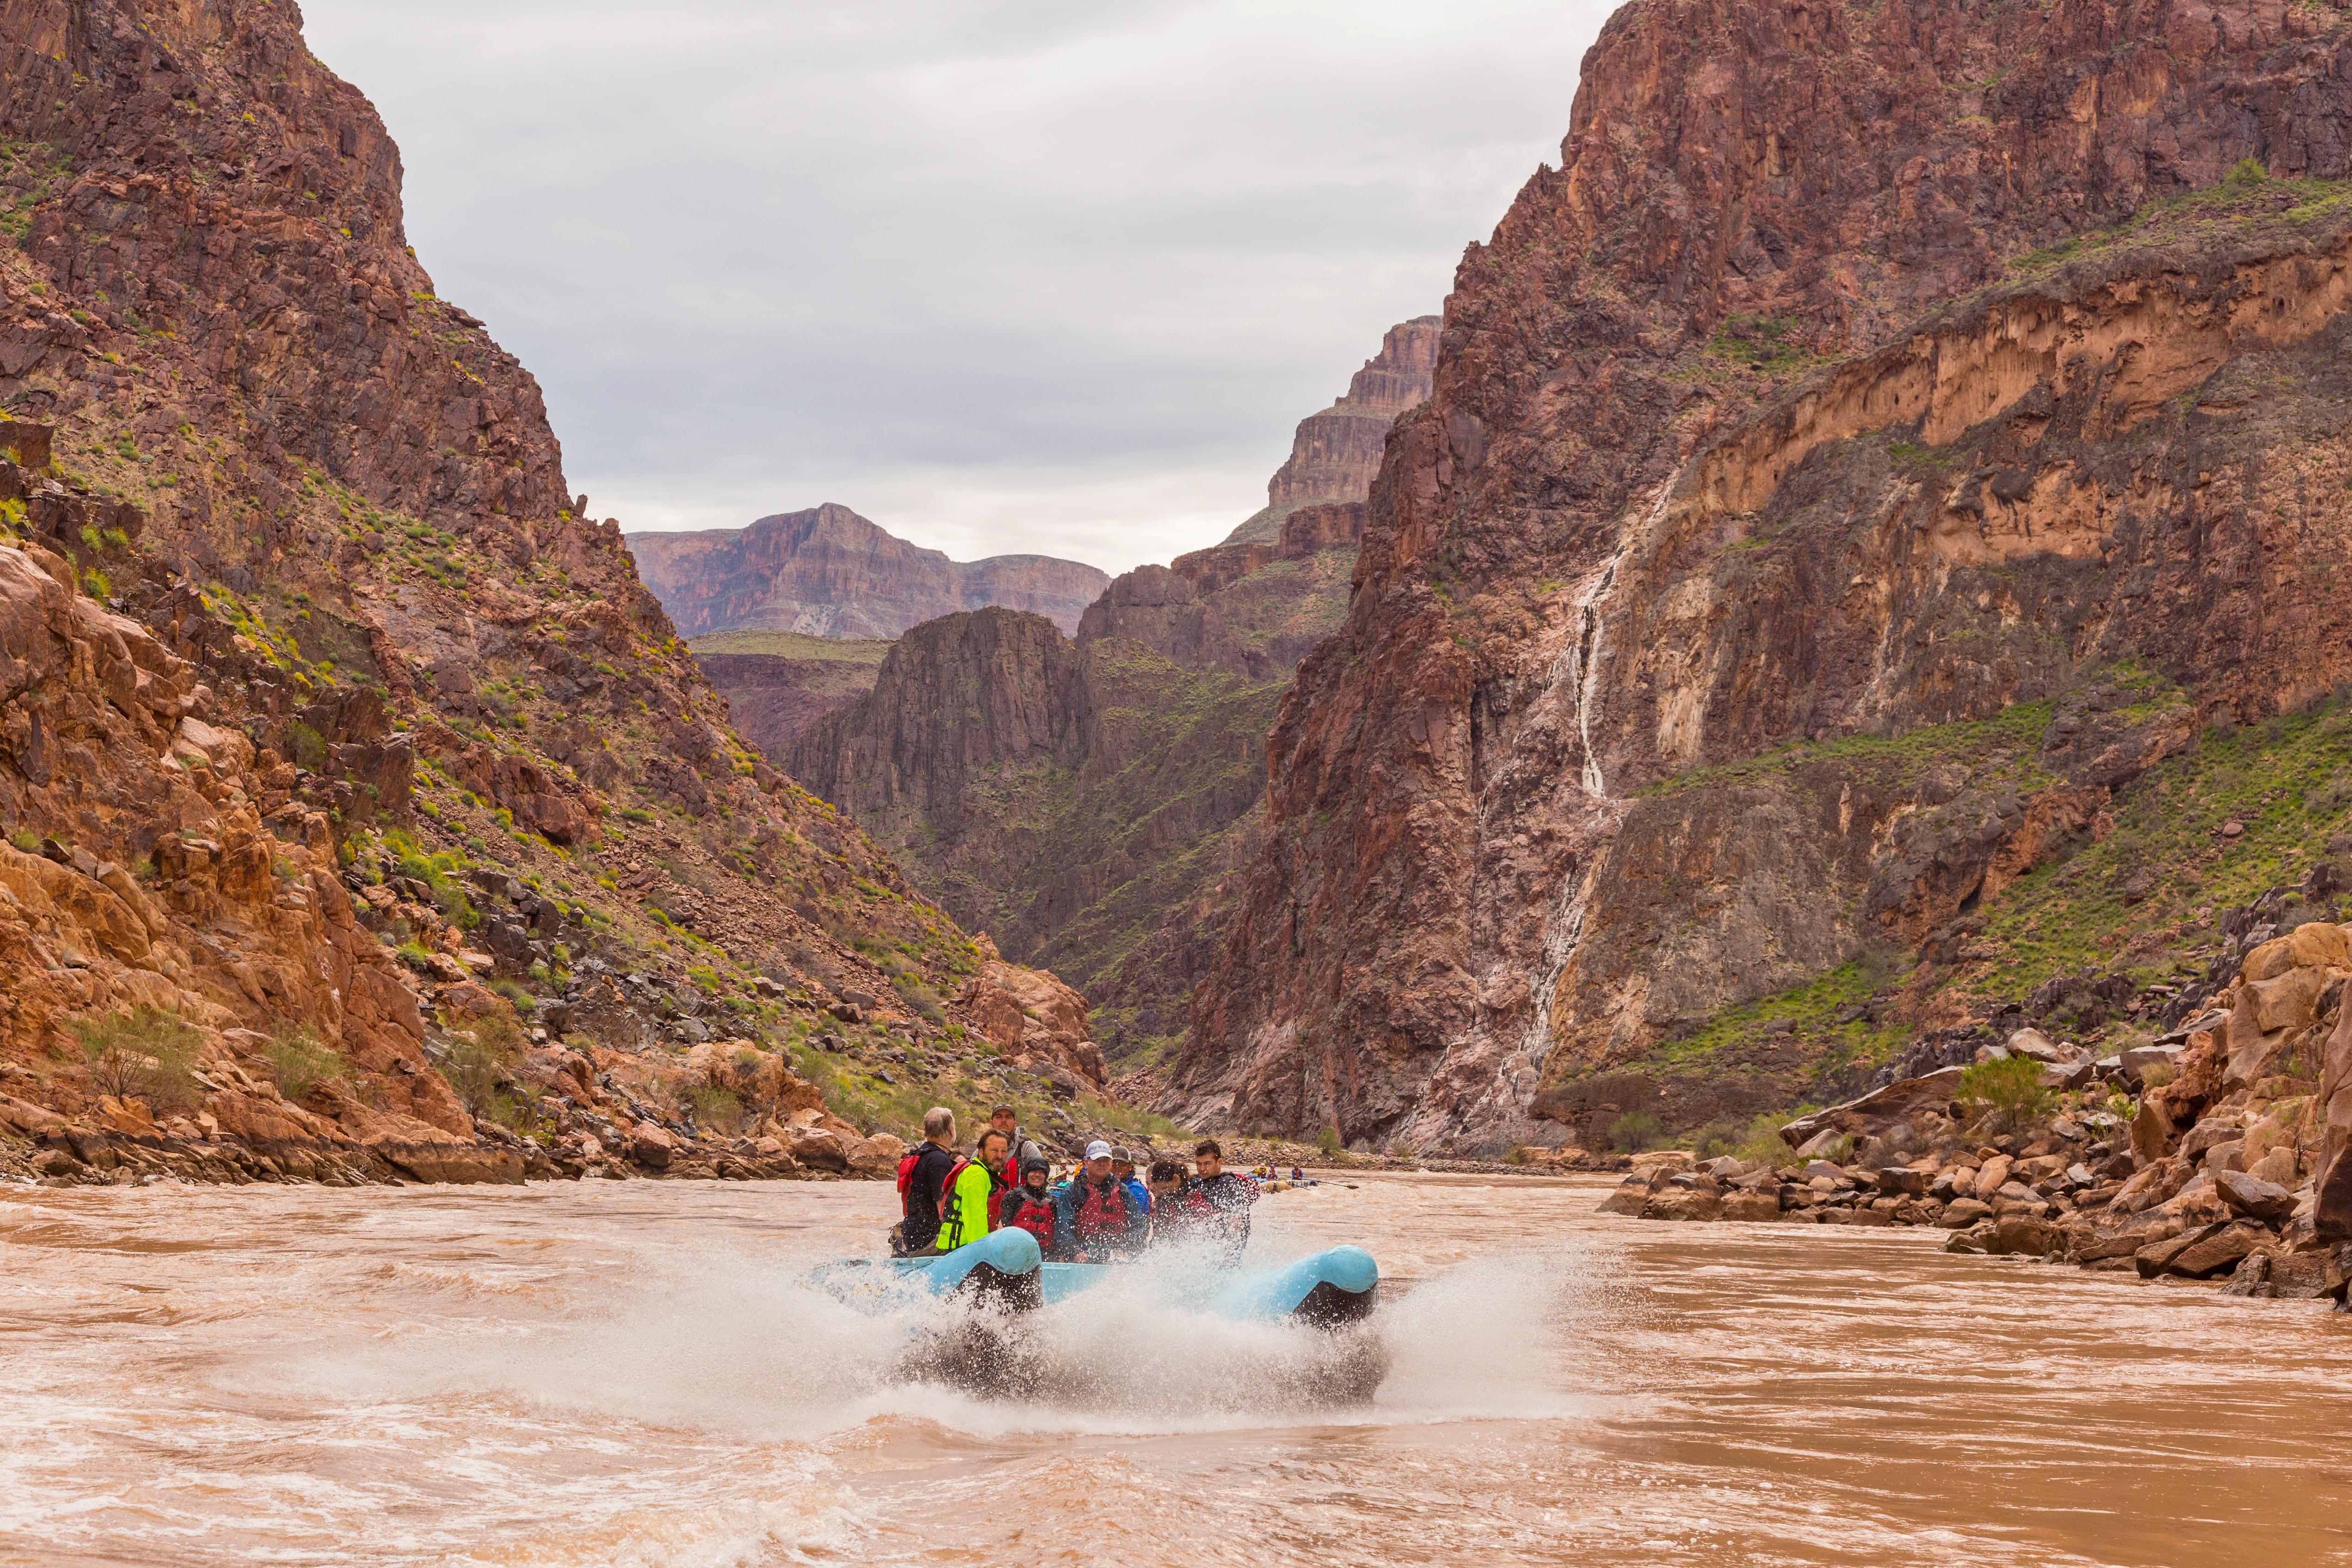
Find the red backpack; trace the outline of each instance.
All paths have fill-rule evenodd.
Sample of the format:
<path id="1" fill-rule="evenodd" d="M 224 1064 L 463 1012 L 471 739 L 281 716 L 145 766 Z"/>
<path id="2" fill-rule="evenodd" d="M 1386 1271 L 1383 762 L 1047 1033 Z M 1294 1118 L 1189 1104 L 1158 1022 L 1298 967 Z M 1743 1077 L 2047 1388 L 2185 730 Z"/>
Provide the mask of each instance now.
<path id="1" fill-rule="evenodd" d="M 920 1145 L 917 1148 L 903 1155 L 897 1170 L 897 1190 L 901 1201 L 902 1216 L 910 1216 L 910 1195 L 913 1175 L 920 1156 Z"/>

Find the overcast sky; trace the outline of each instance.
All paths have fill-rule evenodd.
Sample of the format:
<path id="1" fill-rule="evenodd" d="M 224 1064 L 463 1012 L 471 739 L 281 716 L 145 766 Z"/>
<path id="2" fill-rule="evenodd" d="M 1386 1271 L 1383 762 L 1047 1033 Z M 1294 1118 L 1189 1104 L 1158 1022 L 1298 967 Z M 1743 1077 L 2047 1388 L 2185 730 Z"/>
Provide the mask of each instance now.
<path id="1" fill-rule="evenodd" d="M 373 99 L 404 152 L 408 233 L 441 294 L 477 314 L 541 380 L 574 486 L 630 529 L 740 526 L 759 516 L 835 501 L 959 559 L 1020 551 L 1070 556 L 1115 571 L 1212 543 L 1258 506 L 1298 419 L 1330 402 L 1393 321 L 1439 309 L 1465 242 L 1485 238 L 1538 162 L 1557 162 L 1581 56 L 1611 7 L 1595 0 L 304 0 L 314 52 Z"/>

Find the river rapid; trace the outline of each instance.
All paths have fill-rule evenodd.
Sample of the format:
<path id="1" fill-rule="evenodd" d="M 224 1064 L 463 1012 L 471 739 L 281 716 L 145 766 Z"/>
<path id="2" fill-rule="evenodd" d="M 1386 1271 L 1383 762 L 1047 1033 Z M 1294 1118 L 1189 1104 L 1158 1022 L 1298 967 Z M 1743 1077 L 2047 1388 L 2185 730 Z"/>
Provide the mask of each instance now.
<path id="1" fill-rule="evenodd" d="M 0 1563 L 415 1563 L 740 1568 L 784 1563 L 1061 1564 L 2182 1564 L 2352 1561 L 2352 1324 L 2323 1309 L 1936 1249 L 1941 1233 L 1648 1222 L 1595 1215 L 1606 1181 L 1356 1177 L 1263 1200 L 1252 1258 L 1274 1260 L 1344 1239 L 1368 1244 L 1392 1282 L 1378 1320 L 1393 1366 L 1371 1406 L 1318 1410 L 1297 1396 L 1319 1344 L 1313 1330 L 1227 1325 L 1157 1309 L 1145 1292 L 1066 1303 L 1050 1348 L 1069 1376 L 1050 1400 L 1010 1406 L 887 1380 L 904 1325 L 854 1313 L 800 1282 L 813 1260 L 871 1250 L 896 1200 L 888 1185 L 583 1183 L 488 1188 L 7 1189 L 0 1208 Z"/>

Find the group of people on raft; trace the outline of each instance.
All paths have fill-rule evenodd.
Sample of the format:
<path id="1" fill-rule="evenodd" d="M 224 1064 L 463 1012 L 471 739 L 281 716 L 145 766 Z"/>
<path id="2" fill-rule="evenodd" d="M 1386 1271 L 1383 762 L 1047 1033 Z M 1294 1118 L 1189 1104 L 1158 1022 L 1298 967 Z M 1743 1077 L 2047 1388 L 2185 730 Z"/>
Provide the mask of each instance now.
<path id="1" fill-rule="evenodd" d="M 1221 1249 L 1225 1261 L 1237 1264 L 1247 1243 L 1257 1186 L 1250 1177 L 1223 1170 L 1218 1143 L 1204 1139 L 1196 1146 L 1192 1175 L 1174 1160 L 1156 1160 L 1139 1178 L 1130 1151 L 1098 1139 L 1087 1145 L 1080 1167 L 1059 1185 L 1051 1184 L 1052 1163 L 1042 1148 L 1021 1134 L 1013 1108 L 999 1104 L 969 1153 L 958 1152 L 954 1115 L 946 1107 L 932 1108 L 924 1118 L 924 1142 L 902 1159 L 898 1180 L 905 1216 L 892 1233 L 892 1251 L 904 1257 L 944 1254 L 1008 1225 L 1031 1231 L 1046 1260 L 1108 1262 L 1135 1256 L 1151 1243 L 1190 1242 Z"/>

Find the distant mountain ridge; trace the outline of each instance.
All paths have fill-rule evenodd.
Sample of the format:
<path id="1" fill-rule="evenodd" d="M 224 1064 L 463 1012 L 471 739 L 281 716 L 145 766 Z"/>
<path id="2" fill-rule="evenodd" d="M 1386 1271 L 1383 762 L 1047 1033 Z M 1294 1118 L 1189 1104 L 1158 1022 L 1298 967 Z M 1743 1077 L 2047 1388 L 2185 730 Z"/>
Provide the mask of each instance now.
<path id="1" fill-rule="evenodd" d="M 742 529 L 631 533 L 626 537 L 643 579 L 685 638 L 749 628 L 836 638 L 892 638 L 921 622 L 969 610 L 998 605 L 1038 613 L 1073 633 L 1084 611 L 1108 585 L 1109 576 L 1090 565 L 1043 556 L 1000 556 L 965 564 L 905 540 L 845 507 L 829 503 L 807 510 L 762 517 Z"/>

